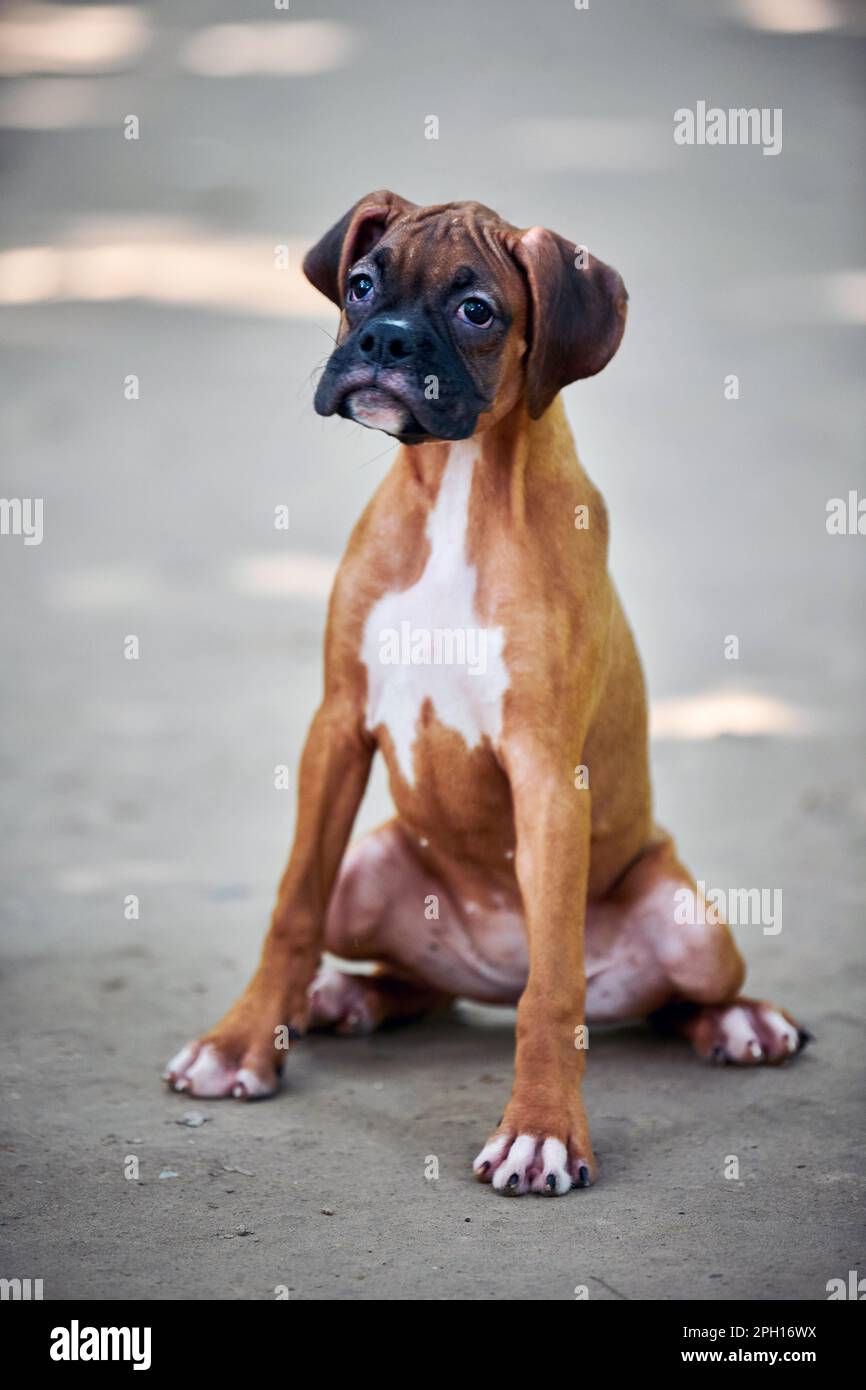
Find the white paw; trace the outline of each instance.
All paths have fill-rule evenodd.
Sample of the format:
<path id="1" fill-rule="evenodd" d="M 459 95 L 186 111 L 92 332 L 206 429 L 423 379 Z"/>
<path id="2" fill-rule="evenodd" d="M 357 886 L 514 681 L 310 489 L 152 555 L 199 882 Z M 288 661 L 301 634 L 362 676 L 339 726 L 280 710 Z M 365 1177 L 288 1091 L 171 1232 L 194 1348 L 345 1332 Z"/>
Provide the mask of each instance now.
<path id="1" fill-rule="evenodd" d="M 479 1153 L 473 1164 L 474 1171 L 479 1180 L 492 1182 L 493 1188 L 507 1196 L 519 1196 L 531 1191 L 550 1196 L 564 1195 L 573 1187 L 590 1186 L 591 1165 L 581 1157 L 570 1159 L 565 1145 L 558 1139 L 551 1137 L 539 1139 L 527 1134 L 515 1136 L 501 1134 L 493 1137 Z"/>
<path id="2" fill-rule="evenodd" d="M 187 1045 L 167 1064 L 162 1076 L 173 1090 L 204 1099 L 231 1097 L 239 1099 L 259 1099 L 273 1094 L 277 1088 L 276 1073 L 259 1072 L 223 1054 L 214 1045 L 195 1042 Z"/>
<path id="3" fill-rule="evenodd" d="M 766 1031 L 771 1052 L 786 1055 L 793 1055 L 799 1050 L 801 1043 L 799 1031 L 778 1010 L 771 1008 L 764 1008 L 762 1016 L 763 1027 Z"/>
<path id="4" fill-rule="evenodd" d="M 371 991 L 364 985 L 364 976 L 355 976 L 332 969 L 320 971 L 309 990 L 310 1010 L 308 1026 L 311 1030 L 328 1029 L 347 1035 L 368 1034 L 374 1031 L 379 1021 L 373 1010 Z"/>
<path id="5" fill-rule="evenodd" d="M 726 1011 L 721 1019 L 722 1044 L 727 1059 L 742 1064 L 748 1064 L 764 1061 L 764 1051 L 750 1012 L 746 1008 L 737 1006 Z"/>
<path id="6" fill-rule="evenodd" d="M 742 1065 L 778 1064 L 797 1054 L 811 1039 L 811 1035 L 785 1016 L 781 1010 L 765 1002 L 744 999 L 728 1005 L 710 1006 L 705 1009 L 695 1037 L 700 1054 L 721 1063 L 727 1062 Z"/>

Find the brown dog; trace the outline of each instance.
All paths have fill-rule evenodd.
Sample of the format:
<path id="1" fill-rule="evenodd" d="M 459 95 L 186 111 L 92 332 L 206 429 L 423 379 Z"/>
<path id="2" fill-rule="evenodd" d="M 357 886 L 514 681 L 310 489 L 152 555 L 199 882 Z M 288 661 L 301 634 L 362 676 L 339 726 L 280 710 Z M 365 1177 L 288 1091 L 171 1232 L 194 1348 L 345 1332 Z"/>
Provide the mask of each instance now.
<path id="1" fill-rule="evenodd" d="M 475 202 L 421 208 L 381 191 L 362 200 L 309 252 L 304 267 L 311 282 L 342 309 L 338 341 L 315 396 L 319 414 L 338 413 L 398 437 L 404 446 L 353 533 L 333 588 L 326 636 L 324 699 L 311 727 L 301 763 L 296 837 L 258 969 L 240 1000 L 205 1038 L 184 1048 L 165 1073 L 175 1089 L 199 1096 L 259 1097 L 273 1093 L 289 1030 L 369 1031 L 386 1019 L 419 1014 L 454 996 L 518 1004 L 514 1085 L 503 1118 L 474 1163 L 478 1176 L 513 1196 L 532 1189 L 555 1195 L 591 1182 L 595 1168 L 581 1092 L 587 1019 L 605 1021 L 652 1016 L 689 1037 L 702 1057 L 748 1064 L 784 1061 L 809 1038 L 781 1009 L 739 996 L 745 969 L 727 926 L 709 918 L 668 836 L 653 825 L 648 769 L 646 697 L 633 639 L 607 570 L 608 525 L 603 501 L 579 465 L 558 392 L 603 368 L 620 345 L 628 298 L 617 272 L 545 229 L 518 230 Z M 344 854 L 377 748 L 386 759 L 398 816 Z M 376 974 L 318 973 L 323 947 L 343 959 L 376 961 Z"/>

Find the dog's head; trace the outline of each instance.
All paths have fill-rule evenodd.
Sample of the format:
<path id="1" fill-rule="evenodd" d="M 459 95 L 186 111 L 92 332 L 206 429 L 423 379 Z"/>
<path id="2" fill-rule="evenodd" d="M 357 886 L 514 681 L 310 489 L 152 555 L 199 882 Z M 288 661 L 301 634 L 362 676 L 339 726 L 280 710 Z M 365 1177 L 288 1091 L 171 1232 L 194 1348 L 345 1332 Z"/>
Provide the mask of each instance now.
<path id="1" fill-rule="evenodd" d="M 616 352 L 624 330 L 627 295 L 618 273 L 585 251 L 542 227 L 519 231 L 480 203 L 468 202 L 421 208 L 385 190 L 363 197 L 308 253 L 303 264 L 307 278 L 342 310 L 336 349 L 329 359 L 316 392 L 315 408 L 322 416 L 336 413 L 409 442 L 465 439 L 507 413 L 524 394 L 530 414 L 537 419 L 566 384 L 599 372 Z"/>

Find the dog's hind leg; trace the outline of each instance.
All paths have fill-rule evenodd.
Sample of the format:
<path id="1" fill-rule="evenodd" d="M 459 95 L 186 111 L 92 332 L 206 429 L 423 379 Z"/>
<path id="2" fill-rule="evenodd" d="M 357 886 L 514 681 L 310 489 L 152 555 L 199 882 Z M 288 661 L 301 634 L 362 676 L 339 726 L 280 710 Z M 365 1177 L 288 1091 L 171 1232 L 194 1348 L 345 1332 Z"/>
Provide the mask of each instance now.
<path id="1" fill-rule="evenodd" d="M 379 965 L 372 975 L 357 974 L 332 968 L 322 968 L 310 989 L 310 1013 L 308 1027 L 310 1031 L 331 1031 L 343 1036 L 367 1035 L 386 1023 L 406 1022 L 447 1006 L 449 998 L 434 989 L 403 979 L 392 973 L 387 966 Z"/>
<path id="2" fill-rule="evenodd" d="M 446 1006 L 451 996 L 426 983 L 394 958 L 395 916 L 415 912 L 422 922 L 425 900 L 434 888 L 441 899 L 441 886 L 428 876 L 409 848 L 405 835 L 395 819 L 360 840 L 345 854 L 326 917 L 325 946 L 328 952 L 345 960 L 376 963 L 373 974 L 350 973 L 328 965 L 321 968 L 310 989 L 309 1030 L 330 1030 L 342 1035 L 367 1034 L 385 1023 L 410 1020 Z"/>
<path id="3" fill-rule="evenodd" d="M 799 1053 L 812 1037 L 781 1007 L 741 995 L 746 969 L 728 926 L 707 911 L 697 894 L 696 885 L 677 858 L 671 841 L 666 836 L 637 859 L 610 895 L 591 909 L 590 922 L 594 936 L 606 928 L 615 944 L 610 965 L 589 980 L 589 1016 L 600 1014 L 592 1006 L 593 996 L 602 1002 L 632 983 L 623 979 L 622 967 L 615 971 L 617 959 L 641 958 L 641 978 L 649 984 L 643 1010 L 658 1029 L 687 1037 L 698 1055 L 707 1060 L 748 1065 L 780 1063 Z M 630 999 L 627 987 L 622 998 Z"/>
<path id="4" fill-rule="evenodd" d="M 673 1002 L 649 1018 L 660 1031 L 679 1035 L 688 1039 L 699 1056 L 704 1060 L 742 1065 L 779 1064 L 800 1052 L 813 1037 L 785 1010 L 766 1001 L 739 996 L 733 1000 L 716 1005 Z"/>

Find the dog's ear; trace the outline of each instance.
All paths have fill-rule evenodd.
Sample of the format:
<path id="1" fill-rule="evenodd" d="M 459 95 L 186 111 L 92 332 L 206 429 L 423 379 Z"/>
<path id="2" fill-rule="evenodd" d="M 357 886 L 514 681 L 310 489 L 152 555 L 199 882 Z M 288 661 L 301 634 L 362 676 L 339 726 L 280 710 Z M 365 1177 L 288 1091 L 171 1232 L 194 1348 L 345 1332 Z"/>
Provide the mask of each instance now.
<path id="1" fill-rule="evenodd" d="M 309 250 L 303 261 L 304 273 L 313 285 L 341 308 L 344 299 L 345 281 L 349 268 L 378 242 L 393 222 L 417 206 L 387 190 L 380 190 L 362 198 Z"/>
<path id="2" fill-rule="evenodd" d="M 519 236 L 512 246 L 512 253 L 527 277 L 530 297 L 530 347 L 527 362 L 527 400 L 532 419 L 541 416 L 561 389 L 573 381 L 598 373 L 616 352 L 624 331 L 628 296 L 618 272 L 590 255 L 588 251 L 543 228 L 535 227 Z"/>

